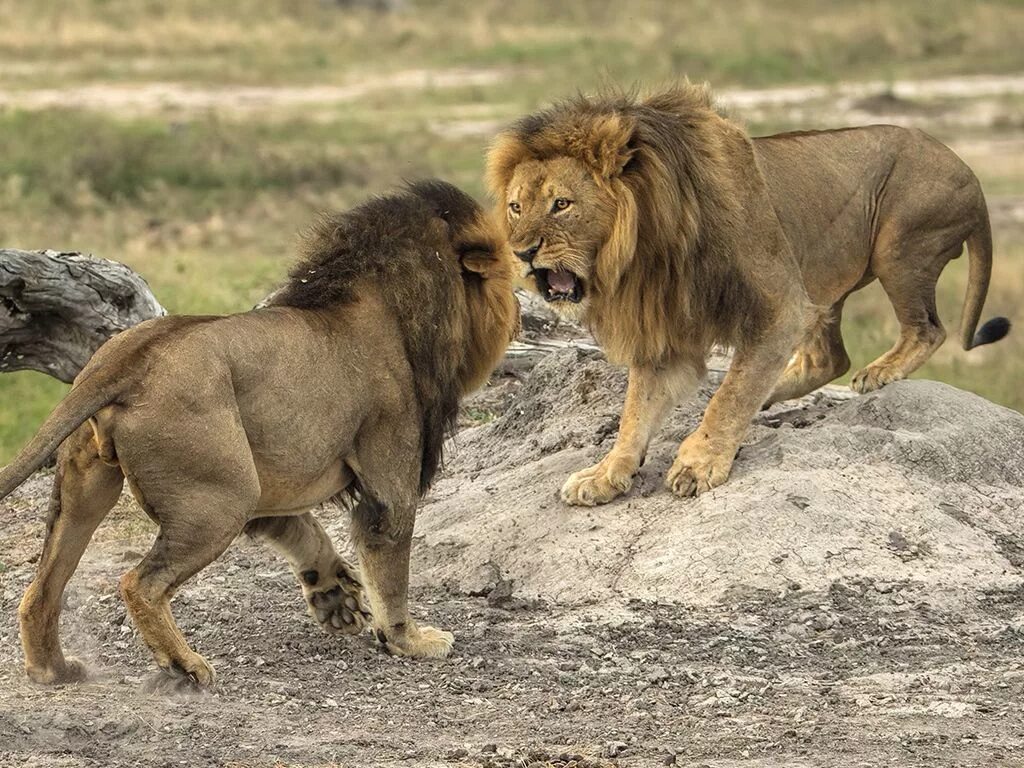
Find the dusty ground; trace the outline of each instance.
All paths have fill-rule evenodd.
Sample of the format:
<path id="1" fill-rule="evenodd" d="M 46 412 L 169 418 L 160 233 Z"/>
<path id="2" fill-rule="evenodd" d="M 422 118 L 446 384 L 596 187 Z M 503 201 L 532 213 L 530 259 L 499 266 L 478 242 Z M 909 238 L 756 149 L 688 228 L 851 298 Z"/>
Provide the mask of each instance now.
<path id="1" fill-rule="evenodd" d="M 956 570 L 946 579 L 928 577 L 942 567 L 942 547 L 922 547 L 888 530 L 861 531 L 865 539 L 884 537 L 894 578 L 858 577 L 856 564 L 822 586 L 784 580 L 780 589 L 741 588 L 759 575 L 737 567 L 732 590 L 712 601 L 635 599 L 639 577 L 618 586 L 618 598 L 542 600 L 537 585 L 580 579 L 577 551 L 567 550 L 541 580 L 510 581 L 492 564 L 477 584 L 437 576 L 454 556 L 468 569 L 472 554 L 429 543 L 461 472 L 494 473 L 496 483 L 507 481 L 517 446 L 533 439 L 521 416 L 540 404 L 572 351 L 554 353 L 525 384 L 506 378 L 469 405 L 476 413 L 499 409 L 503 415 L 463 435 L 447 474 L 423 512 L 414 588 L 416 615 L 457 632 L 456 653 L 446 661 L 411 662 L 385 657 L 368 635 L 355 639 L 328 638 L 305 616 L 298 588 L 282 560 L 244 538 L 178 595 L 174 608 L 185 633 L 218 669 L 221 686 L 212 694 L 155 695 L 144 690 L 152 669 L 116 593 L 116 580 L 146 549 L 153 530 L 126 498 L 101 529 L 69 591 L 62 630 L 67 649 L 88 659 L 97 676 L 87 684 L 49 690 L 28 683 L 22 672 L 14 611 L 40 545 L 49 477 L 41 473 L 3 504 L 0 640 L 0 765 L 61 766 L 202 766 L 529 765 L 726 766 L 1024 765 L 1024 588 L 1024 536 L 997 530 L 1023 512 L 1010 500 L 963 520 L 998 540 L 984 574 Z M 763 417 L 755 438 L 777 421 L 833 423 L 845 405 L 810 401 Z M 1011 451 L 1004 466 L 982 471 L 993 500 L 1016 498 L 1021 459 Z M 610 510 L 609 515 L 640 514 L 670 500 L 660 490 L 645 489 Z M 510 431 L 519 433 L 506 453 L 482 458 L 465 448 Z M 531 506 L 503 492 L 492 499 L 496 514 Z M 618 375 L 592 359 L 579 367 L 583 379 Z M 331 507 L 320 514 L 338 536 L 344 537 L 344 515 Z M 605 398 L 597 395 L 579 422 L 604 419 Z M 680 527 L 696 514 L 694 502 L 675 502 Z M 517 534 L 511 530 L 501 557 L 514 562 Z M 779 558 L 806 556 L 809 547 L 799 541 Z M 758 535 L 739 529 L 752 552 L 759 547 Z M 980 405 L 967 421 L 982 420 L 992 406 Z M 571 515 L 551 501 L 550 515 Z M 469 482 L 467 510 L 476 502 Z M 570 381 L 566 398 L 580 393 Z"/>

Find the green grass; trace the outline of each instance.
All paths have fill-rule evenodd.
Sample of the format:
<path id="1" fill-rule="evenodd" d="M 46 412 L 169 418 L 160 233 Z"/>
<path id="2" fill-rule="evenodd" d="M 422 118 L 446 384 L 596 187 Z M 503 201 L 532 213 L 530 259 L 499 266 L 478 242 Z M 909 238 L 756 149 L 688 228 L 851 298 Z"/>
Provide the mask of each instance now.
<path id="1" fill-rule="evenodd" d="M 229 91 L 210 109 L 163 108 L 159 103 L 128 109 L 0 108 L 0 246 L 83 250 L 127 263 L 146 277 L 159 299 L 174 313 L 223 313 L 250 308 L 282 278 L 292 257 L 296 235 L 321 210 L 345 207 L 409 178 L 440 175 L 481 197 L 482 160 L 491 130 L 458 132 L 463 123 L 500 124 L 556 97 L 606 84 L 660 83 L 687 75 L 723 86 L 761 87 L 778 84 L 1024 71 L 1024 2 L 796 0 L 787 4 L 757 0 L 539 2 L 418 0 L 399 13 L 380 15 L 319 0 L 186 0 L 174 3 L 127 0 L 0 0 L 0 92 L 28 97 L 34 89 L 140 87 L 153 82 L 217 89 L 239 85 L 316 86 L 374 84 L 347 102 L 241 107 L 232 104 Z M 1024 335 L 1017 333 L 994 348 L 963 353 L 950 341 L 920 373 L 958 384 L 1023 410 Z M 40 374 L 0 374 L 0 463 L 24 444 L 65 388 Z M 856 369 L 891 346 L 897 331 L 892 312 L 876 285 L 849 301 L 843 328 Z M 996 275 L 986 314 L 1014 314 L 1024 291 L 1024 230 L 997 231 Z M 1024 170 L 1016 144 L 998 153 L 964 156 L 978 171 L 990 195 L 1024 196 Z M 958 321 L 966 267 L 963 259 L 951 265 L 940 284 L 940 312 L 950 332 Z M 1012 114 L 1005 124 L 980 128 L 935 123 L 938 136 L 952 142 L 967 136 L 1022 138 L 1024 126 Z M 493 81 L 411 87 L 401 79 L 412 70 L 495 74 Z M 789 108 L 761 117 L 754 129 L 804 127 Z"/>

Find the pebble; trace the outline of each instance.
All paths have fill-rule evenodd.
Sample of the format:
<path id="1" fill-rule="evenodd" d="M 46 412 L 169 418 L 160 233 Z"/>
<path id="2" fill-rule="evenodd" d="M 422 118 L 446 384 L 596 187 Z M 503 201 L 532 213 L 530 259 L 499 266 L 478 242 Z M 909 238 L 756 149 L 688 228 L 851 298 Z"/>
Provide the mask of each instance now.
<path id="1" fill-rule="evenodd" d="M 658 665 L 651 668 L 647 675 L 647 680 L 653 684 L 657 684 L 668 680 L 672 677 L 669 672 L 662 666 Z"/>
<path id="2" fill-rule="evenodd" d="M 605 744 L 604 755 L 605 757 L 614 758 L 623 754 L 626 750 L 628 745 L 626 743 L 619 741 L 612 741 Z"/>

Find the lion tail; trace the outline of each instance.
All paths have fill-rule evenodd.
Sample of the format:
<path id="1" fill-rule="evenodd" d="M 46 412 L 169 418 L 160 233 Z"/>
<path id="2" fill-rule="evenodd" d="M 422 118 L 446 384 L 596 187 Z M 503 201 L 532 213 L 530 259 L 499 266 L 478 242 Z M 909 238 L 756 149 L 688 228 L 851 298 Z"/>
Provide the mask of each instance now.
<path id="1" fill-rule="evenodd" d="M 60 402 L 25 448 L 7 465 L 0 470 L 0 501 L 8 495 L 46 462 L 48 458 L 71 433 L 103 407 L 114 401 L 120 392 L 113 377 L 105 375 L 103 371 L 96 371 L 71 389 L 67 396 Z"/>
<path id="2" fill-rule="evenodd" d="M 990 282 L 992 263 L 992 239 L 991 228 L 987 211 L 983 205 L 983 218 L 979 225 L 966 241 L 969 254 L 969 271 L 968 284 L 961 315 L 960 336 L 962 347 L 966 350 L 998 341 L 1008 334 L 1011 324 L 1006 317 L 995 317 L 985 322 L 979 330 L 977 327 L 980 319 Z"/>

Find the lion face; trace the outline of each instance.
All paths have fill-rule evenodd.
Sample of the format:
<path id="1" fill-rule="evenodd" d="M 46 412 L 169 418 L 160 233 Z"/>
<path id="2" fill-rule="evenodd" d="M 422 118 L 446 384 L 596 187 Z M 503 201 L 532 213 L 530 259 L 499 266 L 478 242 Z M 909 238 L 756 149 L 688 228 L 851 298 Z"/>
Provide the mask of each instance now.
<path id="1" fill-rule="evenodd" d="M 593 290 L 597 258 L 602 245 L 607 241 L 615 219 L 616 205 L 612 195 L 596 181 L 593 174 L 581 161 L 568 157 L 559 157 L 548 160 L 528 160 L 517 165 L 505 190 L 505 213 L 511 247 L 521 264 L 522 275 L 546 301 L 563 311 L 573 311 L 584 307 Z"/>

